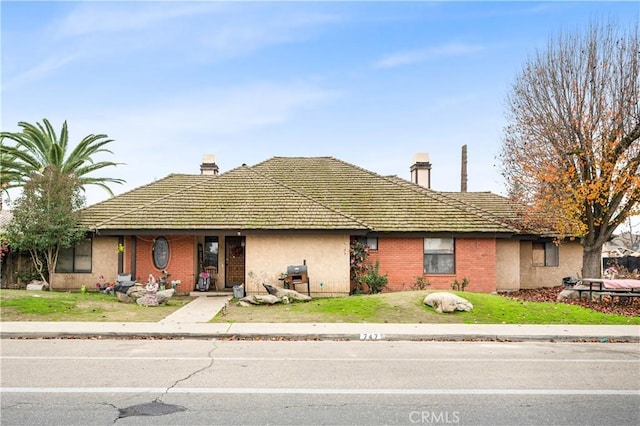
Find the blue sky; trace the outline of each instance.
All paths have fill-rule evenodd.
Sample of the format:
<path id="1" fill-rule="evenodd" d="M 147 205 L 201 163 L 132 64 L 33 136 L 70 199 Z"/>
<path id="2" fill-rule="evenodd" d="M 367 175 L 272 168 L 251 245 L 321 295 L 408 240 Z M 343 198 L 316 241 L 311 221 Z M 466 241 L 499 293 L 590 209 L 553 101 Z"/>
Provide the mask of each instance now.
<path id="1" fill-rule="evenodd" d="M 460 146 L 468 144 L 469 190 L 505 193 L 497 162 L 504 124 L 504 98 L 527 57 L 545 46 L 550 36 L 585 27 L 591 19 L 615 18 L 621 26 L 640 18 L 640 2 L 228 2 L 1 2 L 2 65 L 1 126 L 4 131 L 18 131 L 18 121 L 36 122 L 48 117 L 57 128 L 67 119 L 72 142 L 92 133 L 104 133 L 113 139 L 111 160 L 126 163 L 106 173 L 128 182 L 113 188 L 116 195 L 173 173 L 198 173 L 203 154 L 215 154 L 222 173 L 244 163 L 252 165 L 274 156 L 333 156 L 384 175 L 396 175 L 407 179 L 414 154 L 428 151 L 432 165 L 432 189 L 447 191 L 460 190 Z M 102 189 L 89 189 L 86 198 L 90 205 L 109 197 Z"/>

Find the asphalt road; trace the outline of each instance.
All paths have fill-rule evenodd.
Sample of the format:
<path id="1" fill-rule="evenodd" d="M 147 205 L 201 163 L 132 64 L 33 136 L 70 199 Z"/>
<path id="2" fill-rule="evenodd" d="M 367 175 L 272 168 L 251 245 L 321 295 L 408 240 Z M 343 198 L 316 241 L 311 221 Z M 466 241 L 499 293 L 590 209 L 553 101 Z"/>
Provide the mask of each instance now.
<path id="1" fill-rule="evenodd" d="M 450 342 L 320 341 L 103 340 L 2 340 L 0 349 L 1 425 L 168 425 L 257 424 L 318 425 L 322 424 L 403 425 L 431 424 L 504 425 L 635 425 L 640 424 L 640 348 L 639 344 Z"/>

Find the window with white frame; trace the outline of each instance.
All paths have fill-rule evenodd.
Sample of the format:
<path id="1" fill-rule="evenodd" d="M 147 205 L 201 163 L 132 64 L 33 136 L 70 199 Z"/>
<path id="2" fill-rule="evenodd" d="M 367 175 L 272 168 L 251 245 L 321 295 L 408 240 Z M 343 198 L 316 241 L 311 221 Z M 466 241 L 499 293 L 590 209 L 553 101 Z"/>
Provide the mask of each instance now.
<path id="1" fill-rule="evenodd" d="M 455 243 L 453 238 L 424 238 L 424 274 L 455 274 Z"/>
<path id="2" fill-rule="evenodd" d="M 555 267 L 559 266 L 559 252 L 558 247 L 555 243 L 551 242 L 546 242 L 542 243 L 534 242 L 532 249 L 532 265 L 535 266 Z"/>

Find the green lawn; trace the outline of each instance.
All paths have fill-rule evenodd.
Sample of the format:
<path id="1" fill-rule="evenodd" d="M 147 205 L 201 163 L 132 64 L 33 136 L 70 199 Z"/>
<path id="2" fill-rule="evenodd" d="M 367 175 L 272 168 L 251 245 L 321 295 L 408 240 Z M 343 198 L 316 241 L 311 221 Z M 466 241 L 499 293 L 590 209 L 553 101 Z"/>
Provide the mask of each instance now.
<path id="1" fill-rule="evenodd" d="M 470 301 L 474 306 L 473 312 L 457 312 L 453 314 L 439 314 L 422 302 L 428 291 L 401 292 L 333 298 L 315 299 L 310 302 L 285 305 L 241 307 L 232 302 L 226 312 L 215 317 L 212 322 L 331 322 L 410 323 L 529 324 L 581 324 L 640 325 L 640 317 L 626 316 L 600 313 L 587 308 L 561 303 L 524 302 L 497 295 L 463 292 L 455 292 Z M 97 293 L 40 292 L 20 290 L 0 290 L 0 321 L 72 321 L 157 322 L 193 299 L 186 297 L 173 297 L 167 305 L 156 307 L 142 307 L 135 304 L 118 302 L 114 296 Z"/>
<path id="2" fill-rule="evenodd" d="M 346 297 L 340 298 L 315 299 L 310 302 L 285 305 L 239 307 L 233 302 L 224 314 L 219 314 L 212 322 L 356 322 L 379 323 L 458 323 L 481 324 L 591 324 L 625 325 L 640 324 L 640 317 L 633 317 L 600 313 L 587 308 L 561 303 L 524 302 L 497 295 L 463 292 L 453 292 L 469 300 L 475 306 L 472 312 L 458 312 L 451 314 L 438 314 L 431 308 L 422 303 L 427 291 L 411 291 Z"/>
<path id="3" fill-rule="evenodd" d="M 120 303 L 115 296 L 96 292 L 84 293 L 14 290 L 2 289 L 0 293 L 0 321 L 94 321 L 117 322 L 154 322 L 159 321 L 193 299 L 188 297 L 172 297 L 168 304 L 156 307 L 141 307 L 134 303 Z"/>

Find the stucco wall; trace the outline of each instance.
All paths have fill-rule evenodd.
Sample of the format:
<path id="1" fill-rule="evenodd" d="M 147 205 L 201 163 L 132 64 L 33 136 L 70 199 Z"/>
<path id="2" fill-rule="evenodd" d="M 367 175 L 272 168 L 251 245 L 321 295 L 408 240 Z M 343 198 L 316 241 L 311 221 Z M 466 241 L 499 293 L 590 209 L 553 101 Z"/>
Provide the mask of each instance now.
<path id="1" fill-rule="evenodd" d="M 559 246 L 559 267 L 537 266 L 533 266 L 533 243 L 529 241 L 522 241 L 520 244 L 520 269 L 521 273 L 520 282 L 520 288 L 525 289 L 530 288 L 551 287 L 561 285 L 563 277 L 573 276 L 577 276 L 581 275 L 582 263 L 582 247 L 579 242 L 565 242 Z"/>
<path id="2" fill-rule="evenodd" d="M 280 236 L 252 235 L 246 236 L 246 290 L 248 294 L 265 293 L 263 283 L 282 285 L 278 279 L 289 265 L 301 265 L 306 260 L 311 286 L 311 296 L 329 296 L 348 295 L 350 289 L 349 276 L 349 236 L 345 234 L 328 236 L 312 235 Z M 297 290 L 306 293 L 306 286 L 298 286 Z"/>
<path id="3" fill-rule="evenodd" d="M 520 248 L 521 244 L 519 240 L 497 240 L 496 249 L 496 291 L 516 290 L 520 289 Z"/>
<path id="4" fill-rule="evenodd" d="M 51 280 L 54 290 L 78 290 L 85 284 L 89 290 L 95 290 L 101 274 L 106 282 L 114 282 L 117 276 L 117 259 L 118 237 L 94 237 L 92 243 L 92 273 L 78 273 L 74 274 L 64 273 L 52 274 Z"/>

